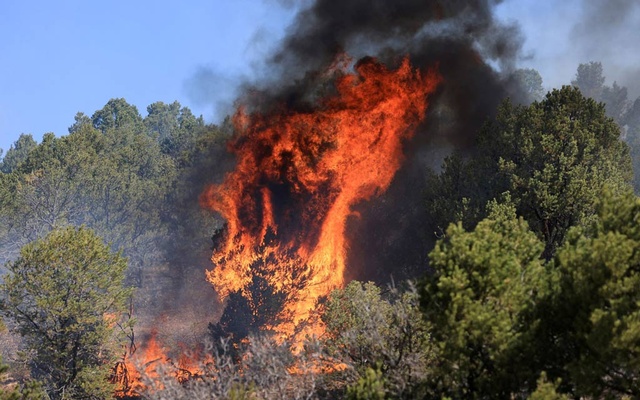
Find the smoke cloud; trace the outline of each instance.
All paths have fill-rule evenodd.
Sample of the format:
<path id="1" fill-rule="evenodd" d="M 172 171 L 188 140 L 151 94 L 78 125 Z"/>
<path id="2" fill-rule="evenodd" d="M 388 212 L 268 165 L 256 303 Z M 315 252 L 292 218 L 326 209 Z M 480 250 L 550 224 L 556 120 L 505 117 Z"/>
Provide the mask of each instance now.
<path id="1" fill-rule="evenodd" d="M 574 43 L 576 55 L 579 61 L 576 65 L 590 61 L 602 61 L 608 85 L 615 81 L 622 86 L 626 86 L 629 90 L 630 97 L 634 98 L 640 95 L 640 43 L 637 32 L 640 25 L 640 2 L 633 0 L 613 0 L 604 2 L 596 0 L 582 0 L 580 18 L 573 27 L 570 34 L 571 42 Z"/>
<path id="2" fill-rule="evenodd" d="M 497 14 L 504 20 L 518 20 L 525 39 L 523 55 L 518 60 L 521 66 L 538 70 L 543 78 L 546 89 L 567 85 L 574 79 L 578 65 L 592 61 L 601 62 L 607 79 L 606 84 L 610 85 L 615 81 L 620 85 L 628 87 L 631 99 L 640 95 L 640 43 L 637 39 L 637 28 L 640 24 L 640 2 L 629 0 L 602 1 L 596 0 L 567 0 L 563 2 L 510 1 L 504 2 L 497 7 Z"/>

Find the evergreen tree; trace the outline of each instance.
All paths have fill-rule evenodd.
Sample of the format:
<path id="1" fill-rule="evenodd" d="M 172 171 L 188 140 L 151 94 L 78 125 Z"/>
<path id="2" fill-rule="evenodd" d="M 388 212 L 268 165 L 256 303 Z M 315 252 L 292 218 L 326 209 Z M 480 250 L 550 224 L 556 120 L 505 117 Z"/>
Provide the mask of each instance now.
<path id="1" fill-rule="evenodd" d="M 126 308 L 131 291 L 123 286 L 126 261 L 120 254 L 114 253 L 88 228 L 69 228 L 53 230 L 45 237 L 22 247 L 19 258 L 7 265 L 10 274 L 6 275 L 0 289 L 2 293 L 2 311 L 6 317 L 13 321 L 31 355 L 32 375 L 43 382 L 51 399 L 97 399 L 108 398 L 113 395 L 113 388 L 107 380 L 119 344 L 117 324 Z"/>
<path id="2" fill-rule="evenodd" d="M 567 242 L 557 253 L 555 265 L 561 275 L 561 289 L 555 300 L 554 311 L 546 315 L 550 320 L 546 325 L 548 329 L 541 331 L 541 337 L 549 338 L 550 342 L 542 344 L 546 351 L 564 359 L 565 369 L 562 380 L 571 385 L 564 385 L 578 397 L 603 398 L 640 397 L 640 255 L 640 227 L 637 222 L 640 218 L 640 200 L 630 193 L 616 195 L 607 190 L 598 206 L 598 220 L 589 227 L 571 229 Z"/>
<path id="3" fill-rule="evenodd" d="M 631 163 L 627 146 L 621 141 L 619 126 L 607 116 L 603 105 L 585 97 L 574 87 L 565 86 L 561 89 L 552 91 L 540 102 L 535 102 L 529 106 L 514 106 L 508 100 L 501 106 L 495 119 L 487 123 L 478 135 L 476 156 L 465 162 L 457 155 L 446 160 L 442 175 L 432 177 L 432 188 L 427 201 L 436 225 L 442 228 L 451 222 L 462 220 L 467 228 L 472 228 L 484 215 L 484 204 L 509 190 L 519 216 L 524 217 L 533 230 L 545 243 L 544 256 L 549 260 L 562 242 L 569 227 L 588 224 L 593 218 L 599 194 L 606 184 L 617 192 L 630 186 L 632 178 Z"/>
<path id="4" fill-rule="evenodd" d="M 95 112 L 91 117 L 94 127 L 104 133 L 111 129 L 124 128 L 128 128 L 138 132 L 144 131 L 143 121 L 137 107 L 126 102 L 125 98 L 118 98 L 116 99 L 110 99 L 106 105 L 102 109 Z"/>
<path id="5" fill-rule="evenodd" d="M 31 134 L 21 134 L 17 141 L 9 149 L 0 163 L 0 172 L 9 173 L 16 169 L 28 156 L 30 151 L 34 149 L 37 145 Z"/>
<path id="6" fill-rule="evenodd" d="M 427 277 L 421 291 L 421 303 L 435 348 L 433 372 L 425 378 L 434 396 L 450 396 L 454 398 L 475 398 L 510 399 L 512 394 L 533 388 L 539 375 L 533 366 L 531 344 L 537 322 L 535 318 L 535 304 L 553 292 L 554 272 L 547 270 L 539 258 L 543 245 L 522 218 L 516 218 L 515 208 L 507 199 L 503 205 L 493 201 L 489 206 L 489 216 L 478 224 L 473 231 L 468 232 L 460 224 L 450 225 L 445 238 L 439 241 L 430 255 L 431 265 L 436 271 L 434 275 Z"/>

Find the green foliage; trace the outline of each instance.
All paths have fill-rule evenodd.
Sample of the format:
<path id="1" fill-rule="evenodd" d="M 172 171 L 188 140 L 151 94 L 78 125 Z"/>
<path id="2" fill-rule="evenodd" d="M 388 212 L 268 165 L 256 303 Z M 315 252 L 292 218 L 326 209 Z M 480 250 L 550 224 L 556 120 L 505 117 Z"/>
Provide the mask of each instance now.
<path id="1" fill-rule="evenodd" d="M 635 398 L 640 396 L 640 298 L 640 225 L 640 200 L 629 194 L 619 196 L 606 191 L 598 210 L 599 220 L 587 229 L 575 229 L 571 231 L 567 243 L 559 250 L 555 261 L 562 278 L 561 290 L 557 298 L 558 310 L 556 314 L 558 321 L 565 321 L 565 331 L 556 333 L 556 343 L 570 344 L 554 350 L 566 355 L 566 380 L 570 380 L 577 395 L 598 398 L 608 398 L 629 395 Z"/>
<path id="2" fill-rule="evenodd" d="M 94 229 L 102 236 L 129 257 L 137 283 L 139 284 L 139 273 L 143 265 L 159 257 L 154 250 L 154 243 L 164 236 L 166 228 L 162 225 L 162 215 L 167 194 L 172 188 L 176 175 L 175 166 L 170 158 L 161 153 L 159 145 L 153 138 L 142 132 L 138 133 L 128 128 L 107 131 L 100 139 L 101 145 L 93 161 L 84 163 L 86 178 L 81 181 L 82 193 L 81 202 L 87 207 L 86 212 L 79 214 L 75 224 L 83 223 Z M 88 131 L 81 133 L 90 137 L 93 133 Z M 68 135 L 70 140 L 75 135 Z M 84 140 L 78 137 L 80 143 Z"/>
<path id="3" fill-rule="evenodd" d="M 166 207 L 167 194 L 174 189 L 177 172 L 173 160 L 161 152 L 160 144 L 150 135 L 128 123 L 116 124 L 102 132 L 94 128 L 85 115 L 76 115 L 76 122 L 68 136 L 57 138 L 52 134 L 45 135 L 41 144 L 31 149 L 25 159 L 9 174 L 2 174 L 0 190 L 0 237 L 5 248 L 15 252 L 23 245 L 42 236 L 56 228 L 69 225 L 87 225 L 130 258 L 132 269 L 129 274 L 139 282 L 141 269 L 144 264 L 158 259 L 160 253 L 152 247 L 166 230 L 162 220 Z M 119 102 L 115 102 L 120 108 L 127 107 Z"/>
<path id="4" fill-rule="evenodd" d="M 548 258 L 563 241 L 568 227 L 587 223 L 594 214 L 597 198 L 605 183 L 616 186 L 616 191 L 623 188 L 631 181 L 630 162 L 627 148 L 619 139 L 619 129 L 613 121 L 605 117 L 603 107 L 584 97 L 575 89 L 566 87 L 561 90 L 554 90 L 540 103 L 536 103 L 527 110 L 507 112 L 504 119 L 498 118 L 500 125 L 514 124 L 515 129 L 508 128 L 509 134 L 516 134 L 517 145 L 499 161 L 500 172 L 505 175 L 509 183 L 509 189 L 517 202 L 519 214 L 524 216 L 535 231 L 540 233 L 545 242 L 545 253 Z"/>
<path id="5" fill-rule="evenodd" d="M 629 106 L 623 122 L 626 127 L 626 141 L 629 145 L 633 163 L 633 167 L 635 175 L 634 186 L 636 194 L 640 194 L 640 96 Z"/>
<path id="6" fill-rule="evenodd" d="M 636 125 L 629 125 L 625 142 L 630 146 L 630 154 L 632 158 L 633 167 L 634 175 L 634 182 L 633 184 L 635 193 L 640 195 L 640 119 Z M 640 118 L 640 98 L 637 102 L 638 110 L 638 114 Z"/>
<path id="7" fill-rule="evenodd" d="M 569 397 L 563 394 L 559 394 L 557 391 L 560 382 L 555 383 L 555 384 L 548 381 L 545 373 L 543 372 L 537 383 L 536 390 L 527 398 L 530 400 L 569 400 Z"/>
<path id="8" fill-rule="evenodd" d="M 33 139 L 32 135 L 21 134 L 17 141 L 12 145 L 3 158 L 0 164 L 0 172 L 9 173 L 16 169 L 28 156 L 31 150 L 33 150 L 37 145 L 36 141 Z"/>
<path id="9" fill-rule="evenodd" d="M 148 115 L 143 121 L 149 133 L 156 135 L 162 149 L 162 152 L 169 155 L 180 163 L 186 162 L 192 152 L 197 137 L 201 135 L 205 127 L 202 117 L 196 118 L 188 108 L 182 108 L 177 101 L 170 104 L 166 104 L 162 102 L 156 102 L 147 107 Z"/>
<path id="10" fill-rule="evenodd" d="M 85 114 L 81 112 L 78 112 L 74 117 L 75 123 L 67 129 L 69 133 L 73 133 L 78 131 L 84 127 L 90 126 L 92 125 L 92 121 L 90 117 L 89 117 Z"/>
<path id="11" fill-rule="evenodd" d="M 52 134 L 45 134 L 42 143 L 30 150 L 26 158 L 9 174 L 2 174 L 3 192 L 8 193 L 9 201 L 2 201 L 0 212 L 1 227 L 0 234 L 5 249 L 15 252 L 23 245 L 44 235 L 51 230 L 69 223 L 72 218 L 81 215 L 84 205 L 80 200 L 79 185 L 83 164 L 91 153 L 91 147 L 83 146 L 76 148 L 71 147 L 67 140 L 58 139 Z"/>
<path id="12" fill-rule="evenodd" d="M 587 64 L 580 64 L 578 67 L 575 80 L 571 82 L 573 86 L 577 87 L 585 96 L 605 104 L 607 115 L 612 118 L 622 127 L 629 121 L 630 103 L 628 96 L 627 88 L 619 86 L 615 81 L 610 87 L 604 84 L 606 79 L 603 74 L 603 67 L 601 63 L 592 61 Z"/>
<path id="13" fill-rule="evenodd" d="M 95 128 L 104 133 L 111 129 L 120 129 L 125 128 L 130 129 L 136 132 L 141 132 L 143 129 L 143 121 L 136 107 L 128 103 L 122 98 L 110 99 L 107 104 L 102 109 L 97 111 L 92 115 L 91 119 Z"/>
<path id="14" fill-rule="evenodd" d="M 180 128 L 180 103 L 176 101 L 170 104 L 166 104 L 162 102 L 156 102 L 148 106 L 147 109 L 148 115 L 144 119 L 144 123 L 148 131 L 156 135 L 161 143 L 169 137 Z"/>
<path id="15" fill-rule="evenodd" d="M 484 169 L 490 171 L 482 174 L 482 179 L 477 179 L 476 172 L 480 168 L 477 164 L 484 160 L 465 162 L 459 155 L 455 154 L 446 158 L 443 165 L 443 172 L 438 175 L 428 170 L 427 177 L 429 183 L 426 203 L 431 219 L 431 223 L 435 229 L 436 237 L 442 237 L 448 225 L 453 222 L 460 222 L 465 229 L 472 229 L 484 216 L 486 198 L 490 198 L 495 195 L 492 188 L 505 187 L 504 183 L 497 173 L 494 166 L 483 165 Z"/>
<path id="16" fill-rule="evenodd" d="M 613 118 L 622 128 L 629 104 L 627 90 L 627 88 L 619 86 L 615 81 L 611 87 L 603 86 L 602 99 L 602 103 L 604 101 L 608 116 Z"/>
<path id="17" fill-rule="evenodd" d="M 353 281 L 343 289 L 338 289 L 332 293 L 326 304 L 326 309 L 321 318 L 325 324 L 327 332 L 331 338 L 327 345 L 336 350 L 341 350 L 346 352 L 351 360 L 358 366 L 366 369 L 373 361 L 374 354 L 379 353 L 378 347 L 383 345 L 382 339 L 385 335 L 390 322 L 391 304 L 381 298 L 381 289 L 372 282 L 363 283 L 357 281 Z M 355 336 L 345 336 L 346 332 L 353 332 Z M 366 327 L 374 327 L 374 331 L 369 331 Z"/>
<path id="18" fill-rule="evenodd" d="M 386 398 L 385 393 L 385 388 L 383 373 L 378 369 L 368 367 L 366 370 L 364 375 L 354 384 L 347 388 L 346 398 L 350 400 L 383 400 Z"/>
<path id="19" fill-rule="evenodd" d="M 471 228 L 484 215 L 482 209 L 487 201 L 496 198 L 505 191 L 509 191 L 517 210 L 517 215 L 522 216 L 545 244 L 544 257 L 550 259 L 558 246 L 563 243 L 567 231 L 570 227 L 588 224 L 595 214 L 595 207 L 600 191 L 606 185 L 617 191 L 624 190 L 631 181 L 631 166 L 627 146 L 619 140 L 620 132 L 615 122 L 606 116 L 603 106 L 583 96 L 576 88 L 564 87 L 549 93 L 541 102 L 535 102 L 528 107 L 514 106 L 508 101 L 501 106 L 495 119 L 487 123 L 478 135 L 478 156 L 465 163 L 454 158 L 447 162 L 441 177 L 434 179 L 428 203 L 438 225 L 459 220 L 459 214 L 464 213 L 465 228 Z"/>
<path id="20" fill-rule="evenodd" d="M 555 278 L 552 271 L 547 270 L 539 258 L 543 245 L 522 218 L 516 218 L 515 208 L 507 197 L 504 204 L 490 203 L 489 216 L 478 224 L 474 231 L 468 232 L 459 224 L 449 226 L 444 239 L 440 240 L 430 255 L 435 274 L 426 278 L 421 293 L 421 302 L 436 349 L 434 371 L 427 379 L 427 384 L 435 395 L 457 398 L 506 398 L 533 384 L 537 376 L 528 370 L 527 349 L 537 322 L 534 317 L 534 308 L 538 300 L 548 295 Z"/>
<path id="21" fill-rule="evenodd" d="M 620 86 L 615 82 L 610 86 L 604 85 L 605 79 L 603 72 L 603 68 L 601 62 L 591 62 L 587 64 L 580 64 L 577 71 L 575 80 L 571 83 L 580 89 L 584 95 L 604 104 L 606 108 L 607 115 L 615 120 L 624 132 L 624 136 L 625 142 L 629 145 L 633 162 L 633 169 L 635 173 L 634 186 L 636 194 L 640 193 L 640 97 L 633 101 L 628 98 L 628 92 L 626 87 Z"/>
<path id="22" fill-rule="evenodd" d="M 517 83 L 521 86 L 524 91 L 528 96 L 529 102 L 538 101 L 542 99 L 544 95 L 544 90 L 542 86 L 543 81 L 541 76 L 537 70 L 533 69 L 519 69 L 514 72 L 514 77 Z"/>
<path id="23" fill-rule="evenodd" d="M 564 243 L 551 261 L 544 263 L 538 256 L 543 245 L 522 219 L 516 217 L 515 208 L 508 197 L 500 204 L 494 202 L 488 206 L 490 215 L 469 232 L 459 224 L 450 226 L 445 237 L 437 243 L 430 255 L 435 274 L 426 278 L 421 294 L 421 301 L 436 351 L 432 373 L 426 376 L 426 384 L 434 396 L 445 395 L 454 398 L 511 398 L 529 393 L 536 399 L 589 398 L 638 398 L 640 394 L 640 281 L 640 227 L 640 200 L 628 192 L 605 188 L 595 206 L 596 214 L 589 223 L 571 228 Z"/>
<path id="24" fill-rule="evenodd" d="M 603 68 L 601 63 L 592 61 L 587 64 L 580 64 L 577 69 L 576 78 L 570 83 L 574 86 L 578 87 L 585 96 L 595 99 L 599 101 L 602 94 L 605 78 L 603 74 Z"/>
<path id="25" fill-rule="evenodd" d="M 384 375 L 385 393 L 392 397 L 401 398 L 422 397 L 420 383 L 428 371 L 431 360 L 431 353 L 426 326 L 419 309 L 417 292 L 411 287 L 403 294 L 392 288 L 384 297 L 380 288 L 371 282 L 365 283 L 353 281 L 343 289 L 334 290 L 327 301 L 321 319 L 325 323 L 327 337 L 324 342 L 327 352 L 334 358 L 354 367 L 357 379 L 363 379 L 366 383 L 372 367 Z"/>
<path id="26" fill-rule="evenodd" d="M 131 291 L 123 286 L 126 260 L 118 254 L 114 254 L 93 232 L 85 228 L 68 228 L 54 230 L 45 237 L 23 247 L 17 260 L 6 265 L 10 272 L 0 287 L 3 295 L 2 308 L 3 314 L 14 322 L 27 347 L 32 353 L 31 363 L 33 375 L 42 380 L 51 398 L 58 399 L 85 398 L 107 398 L 113 393 L 107 378 L 119 342 L 116 327 L 131 295 Z"/>

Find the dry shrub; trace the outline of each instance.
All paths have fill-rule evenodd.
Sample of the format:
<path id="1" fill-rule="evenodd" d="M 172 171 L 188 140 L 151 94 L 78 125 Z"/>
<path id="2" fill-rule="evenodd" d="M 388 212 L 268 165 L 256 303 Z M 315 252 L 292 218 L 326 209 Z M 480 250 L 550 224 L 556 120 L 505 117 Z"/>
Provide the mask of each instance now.
<path id="1" fill-rule="evenodd" d="M 316 393 L 320 375 L 316 367 L 322 362 L 319 347 L 312 344 L 307 345 L 303 351 L 294 355 L 288 343 L 277 344 L 272 338 L 264 336 L 255 336 L 250 338 L 239 362 L 234 356 L 238 353 L 231 346 L 228 340 L 224 340 L 215 346 L 209 345 L 207 350 L 212 356 L 210 360 L 201 364 L 198 372 L 182 382 L 176 378 L 177 371 L 159 367 L 153 375 L 149 374 L 142 377 L 143 383 L 148 389 L 142 394 L 145 399 L 161 400 L 186 399 L 200 400 L 219 399 L 317 399 Z"/>
<path id="2" fill-rule="evenodd" d="M 143 398 L 156 400 L 183 399 L 205 400 L 212 399 L 302 399 L 343 398 L 347 393 L 347 388 L 367 380 L 372 371 L 380 375 L 380 382 L 372 382 L 382 388 L 387 398 L 422 398 L 421 383 L 429 372 L 432 361 L 430 339 L 418 305 L 418 294 L 412 285 L 403 293 L 393 288 L 383 292 L 372 283 L 353 282 L 344 289 L 335 291 L 323 306 L 321 318 L 327 329 L 321 340 L 308 340 L 300 351 L 293 351 L 290 343 L 279 343 L 267 335 L 253 336 L 238 346 L 227 340 L 208 346 L 207 354 L 213 354 L 209 361 L 201 364 L 198 372 L 187 379 L 177 379 L 179 371 L 159 367 L 154 375 L 143 376 L 143 382 L 148 389 Z"/>

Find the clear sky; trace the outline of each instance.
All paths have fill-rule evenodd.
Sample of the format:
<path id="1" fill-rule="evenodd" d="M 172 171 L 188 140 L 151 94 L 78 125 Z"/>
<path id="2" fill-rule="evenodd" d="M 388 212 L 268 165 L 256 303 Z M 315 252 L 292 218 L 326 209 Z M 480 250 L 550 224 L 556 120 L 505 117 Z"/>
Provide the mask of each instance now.
<path id="1" fill-rule="evenodd" d="M 77 112 L 82 111 L 89 115 L 103 107 L 110 98 L 120 97 L 137 106 L 142 115 L 146 115 L 146 107 L 156 101 L 172 102 L 176 100 L 212 121 L 216 116 L 211 100 L 217 94 L 202 91 L 226 88 L 194 88 L 194 77 L 203 74 L 233 77 L 250 72 L 249 64 L 260 59 L 271 39 L 281 36 L 291 13 L 279 7 L 256 0 L 191 0 L 183 2 L 160 0 L 114 0 L 107 2 L 80 0 L 1 0 L 0 5 L 0 147 L 7 150 L 21 133 L 32 133 L 38 141 L 46 131 L 65 136 Z"/>
<path id="2" fill-rule="evenodd" d="M 111 98 L 120 97 L 137 106 L 144 117 L 148 105 L 156 101 L 171 102 L 177 100 L 212 123 L 227 111 L 220 105 L 233 99 L 233 83 L 238 77 L 251 75 L 253 66 L 258 65 L 273 44 L 281 37 L 292 16 L 292 11 L 280 7 L 276 1 L 250 0 L 191 0 L 183 2 L 160 0 L 114 0 L 107 2 L 80 0 L 0 0 L 0 148 L 7 150 L 21 133 L 31 133 L 38 141 L 46 131 L 65 136 L 77 112 L 82 111 L 89 115 L 103 106 Z M 546 88 L 570 82 L 579 62 L 587 62 L 570 38 L 584 0 L 509 0 L 498 7 L 499 18 L 520 23 L 526 41 L 521 65 L 538 69 L 543 76 Z"/>

